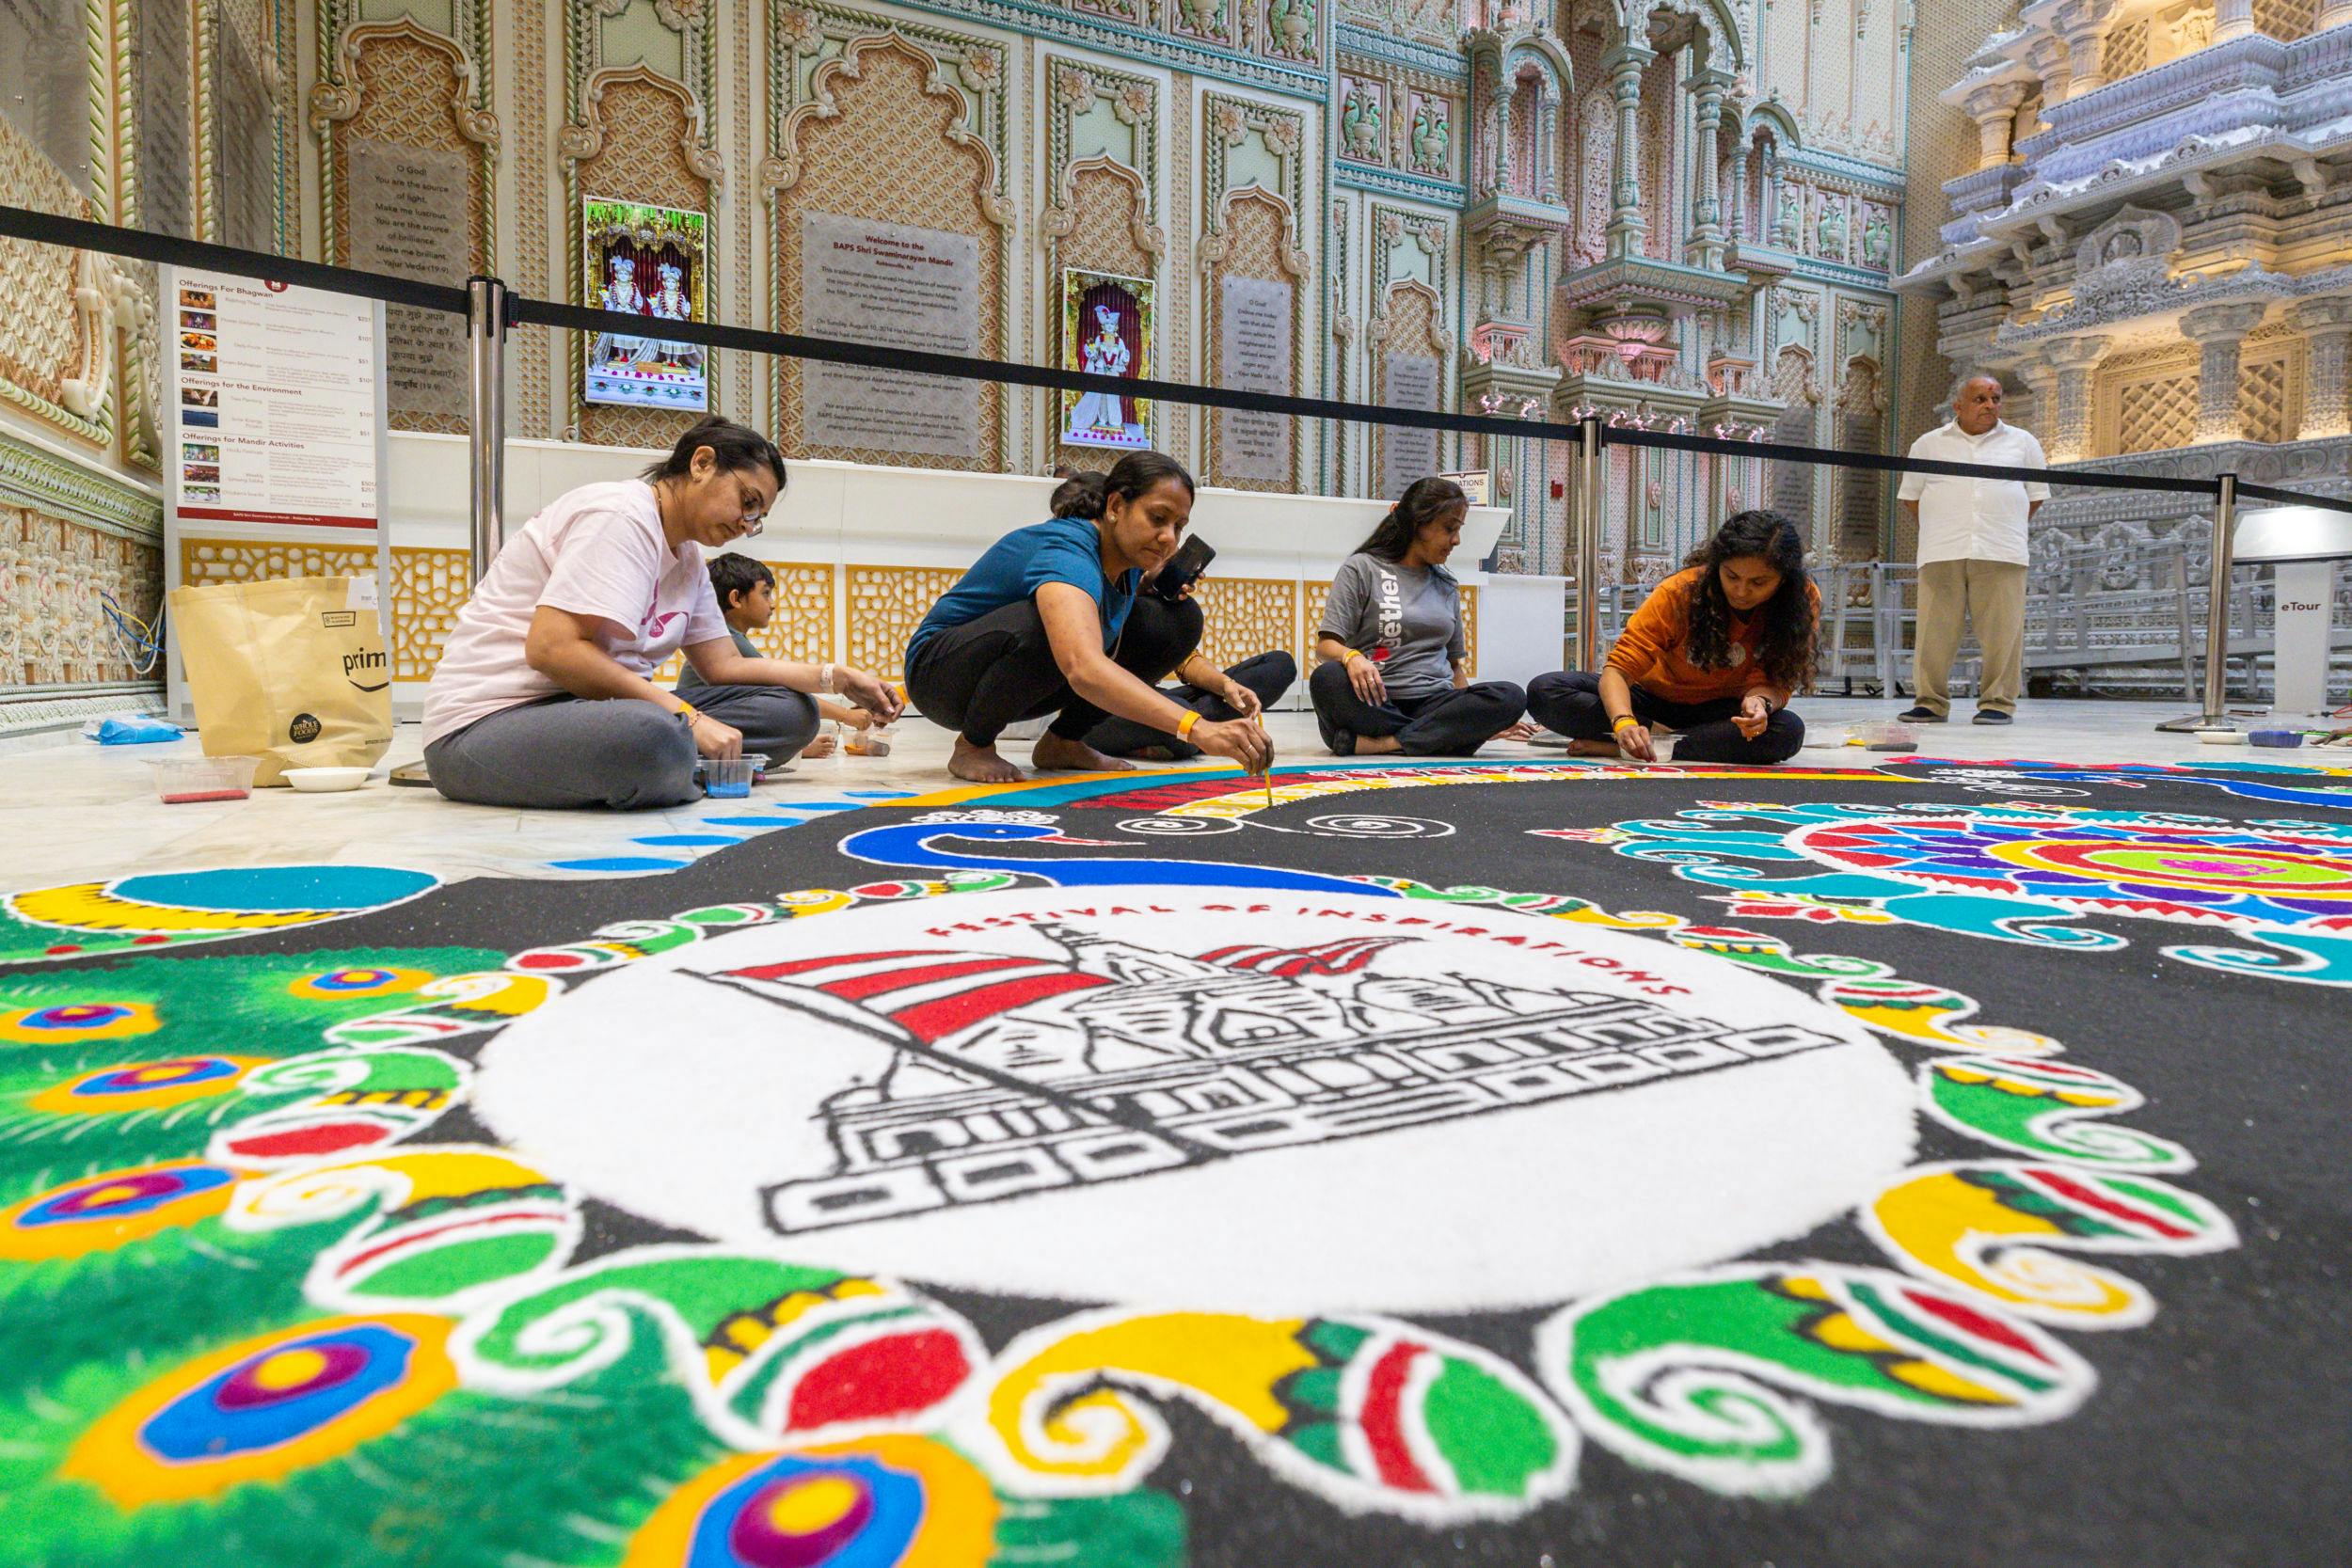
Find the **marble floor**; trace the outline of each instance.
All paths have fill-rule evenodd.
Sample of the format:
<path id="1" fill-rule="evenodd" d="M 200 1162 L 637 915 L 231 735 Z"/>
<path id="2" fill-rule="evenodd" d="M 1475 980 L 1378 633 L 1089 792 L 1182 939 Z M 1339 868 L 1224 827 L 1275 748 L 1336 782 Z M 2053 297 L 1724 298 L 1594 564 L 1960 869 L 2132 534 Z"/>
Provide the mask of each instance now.
<path id="1" fill-rule="evenodd" d="M 822 815 L 959 786 L 946 769 L 949 736 L 917 720 L 897 725 L 890 757 L 801 760 L 741 800 L 709 800 L 662 813 L 523 812 L 449 803 L 431 790 L 389 786 L 381 768 L 359 792 L 310 796 L 273 788 L 233 803 L 162 805 L 146 765 L 153 757 L 198 753 L 194 738 L 167 746 L 103 748 L 72 736 L 0 755 L 0 893 L 147 872 L 251 864 L 333 863 L 404 866 L 453 880 L 479 875 L 542 878 L 663 873 L 740 839 Z M 2181 712 L 2180 704 L 2046 701 L 2028 704 L 2008 730 L 1957 722 L 1921 731 L 1921 755 L 1976 762 L 2012 758 L 2083 763 L 2236 763 L 2352 768 L 2352 751 L 2219 751 L 2153 727 Z M 1850 723 L 1892 718 L 1897 703 L 1814 699 L 1799 705 L 1817 742 L 1841 742 Z M 1268 716 L 1280 767 L 1325 761 L 1311 714 L 1286 711 Z M 421 749 L 416 725 L 401 726 L 385 767 L 414 761 Z M 1494 759 L 1560 757 L 1557 748 L 1503 743 L 1482 754 Z M 1808 748 L 1805 762 L 1862 763 L 1861 751 Z M 1008 743 L 1008 755 L 1025 759 L 1026 745 Z"/>

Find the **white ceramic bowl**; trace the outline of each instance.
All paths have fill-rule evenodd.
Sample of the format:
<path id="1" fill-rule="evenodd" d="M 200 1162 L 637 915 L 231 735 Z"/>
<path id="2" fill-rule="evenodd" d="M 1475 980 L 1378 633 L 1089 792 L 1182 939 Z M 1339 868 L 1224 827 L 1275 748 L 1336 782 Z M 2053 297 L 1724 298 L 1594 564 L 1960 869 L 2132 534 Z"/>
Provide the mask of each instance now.
<path id="1" fill-rule="evenodd" d="M 2201 729 L 2195 732 L 2200 742 L 2206 745 L 2224 746 L 2240 746 L 2249 744 L 2246 733 L 2231 729 Z"/>
<path id="2" fill-rule="evenodd" d="M 284 770 L 283 778 L 295 791 L 315 793 L 349 791 L 359 788 L 366 781 L 371 770 L 363 767 L 315 767 Z"/>

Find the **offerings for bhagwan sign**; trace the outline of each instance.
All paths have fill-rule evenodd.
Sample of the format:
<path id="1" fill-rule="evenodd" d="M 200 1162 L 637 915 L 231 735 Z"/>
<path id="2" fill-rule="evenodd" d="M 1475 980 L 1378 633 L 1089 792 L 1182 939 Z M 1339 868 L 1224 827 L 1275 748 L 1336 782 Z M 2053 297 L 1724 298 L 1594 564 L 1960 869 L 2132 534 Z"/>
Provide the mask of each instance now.
<path id="1" fill-rule="evenodd" d="M 383 309 L 373 301 L 208 271 L 166 267 L 162 278 L 168 440 L 166 455 L 175 521 L 380 532 L 378 469 L 382 426 Z"/>
<path id="2" fill-rule="evenodd" d="M 878 346 L 971 356 L 980 354 L 978 241 L 967 234 L 808 212 L 802 216 L 802 332 Z M 803 430 L 809 447 L 969 458 L 981 451 L 980 400 L 974 383 L 895 371 L 808 361 L 803 372 Z"/>

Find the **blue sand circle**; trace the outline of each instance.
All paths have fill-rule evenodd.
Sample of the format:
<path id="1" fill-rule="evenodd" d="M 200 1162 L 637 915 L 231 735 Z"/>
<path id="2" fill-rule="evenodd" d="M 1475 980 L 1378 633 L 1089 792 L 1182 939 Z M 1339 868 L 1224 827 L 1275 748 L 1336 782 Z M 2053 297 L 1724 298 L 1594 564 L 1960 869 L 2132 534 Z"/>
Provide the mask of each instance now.
<path id="1" fill-rule="evenodd" d="M 354 911 L 377 907 L 417 895 L 437 885 L 437 879 L 425 873 L 386 867 L 305 865 L 224 868 L 134 876 L 116 882 L 111 891 L 119 897 L 151 904 L 208 911 Z"/>
<path id="2" fill-rule="evenodd" d="M 723 847 L 742 842 L 737 835 L 678 833 L 644 836 L 634 839 L 634 843 L 649 847 Z"/>

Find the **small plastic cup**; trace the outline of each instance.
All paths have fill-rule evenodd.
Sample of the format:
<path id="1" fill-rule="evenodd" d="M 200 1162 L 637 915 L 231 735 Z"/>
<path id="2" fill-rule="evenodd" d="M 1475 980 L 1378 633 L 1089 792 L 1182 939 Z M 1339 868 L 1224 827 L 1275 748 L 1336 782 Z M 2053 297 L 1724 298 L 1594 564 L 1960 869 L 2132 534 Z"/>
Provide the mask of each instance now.
<path id="1" fill-rule="evenodd" d="M 770 756 L 764 753 L 744 752 L 741 760 L 751 767 L 751 782 L 755 784 L 765 782 L 770 767 Z"/>
<path id="2" fill-rule="evenodd" d="M 729 760 L 711 759 L 705 763 L 705 790 L 707 797 L 717 799 L 743 799 L 750 794 L 754 769 L 748 758 L 739 758 Z"/>
<path id="3" fill-rule="evenodd" d="M 1653 730 L 1650 737 L 1655 761 L 1661 764 L 1672 763 L 1677 745 L 1680 736 L 1674 733 L 1662 733 Z"/>
<path id="4" fill-rule="evenodd" d="M 239 800 L 248 798 L 261 759 L 253 756 L 225 756 L 153 759 L 150 761 L 159 800 L 164 803 L 197 803 Z"/>
<path id="5" fill-rule="evenodd" d="M 1917 750 L 1917 734 L 1910 726 L 1892 721 L 1864 721 L 1852 727 L 1852 740 L 1867 750 L 1882 752 L 1909 752 Z"/>

